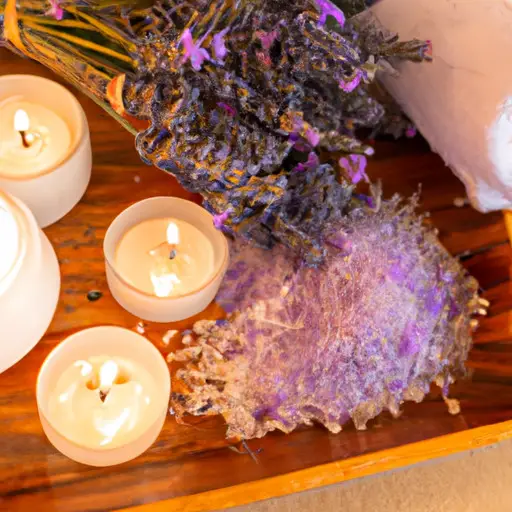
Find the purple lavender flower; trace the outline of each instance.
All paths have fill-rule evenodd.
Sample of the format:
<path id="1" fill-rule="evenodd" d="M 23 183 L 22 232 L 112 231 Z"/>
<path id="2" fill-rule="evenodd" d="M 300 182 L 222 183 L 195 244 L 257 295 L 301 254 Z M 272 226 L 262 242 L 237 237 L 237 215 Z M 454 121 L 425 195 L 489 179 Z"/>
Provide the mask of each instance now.
<path id="1" fill-rule="evenodd" d="M 210 56 L 206 49 L 200 47 L 200 43 L 196 45 L 193 39 L 192 33 L 189 29 L 185 29 L 183 33 L 181 40 L 184 47 L 185 53 L 183 63 L 190 59 L 193 69 L 197 71 L 201 69 L 202 65 L 205 60 L 210 60 Z"/>
<path id="2" fill-rule="evenodd" d="M 272 46 L 275 41 L 279 36 L 279 32 L 276 28 L 270 32 L 258 31 L 256 34 L 260 40 L 263 48 L 268 51 Z"/>
<path id="3" fill-rule="evenodd" d="M 45 13 L 46 15 L 54 17 L 57 20 L 62 20 L 64 15 L 64 11 L 60 5 L 60 1 L 58 0 L 49 0 L 50 6 L 50 7 Z"/>
<path id="4" fill-rule="evenodd" d="M 413 138 L 417 135 L 417 131 L 415 127 L 413 126 L 409 126 L 406 131 L 404 135 L 408 138 Z"/>
<path id="5" fill-rule="evenodd" d="M 227 56 L 228 50 L 225 45 L 225 41 L 224 38 L 230 28 L 227 28 L 214 35 L 212 43 L 214 51 L 215 56 L 218 61 L 223 64 L 223 59 Z"/>
<path id="6" fill-rule="evenodd" d="M 237 113 L 237 111 L 235 108 L 228 104 L 223 102 L 219 102 L 218 101 L 217 106 L 221 108 L 231 117 L 235 117 Z"/>
<path id="7" fill-rule="evenodd" d="M 320 26 L 326 25 L 325 24 L 329 15 L 335 18 L 339 24 L 339 25 L 343 27 L 345 22 L 345 17 L 342 11 L 331 3 L 329 0 L 316 0 L 317 6 L 320 11 L 320 16 L 318 22 Z"/>
<path id="8" fill-rule="evenodd" d="M 317 146 L 319 144 L 320 140 L 320 135 L 316 131 L 311 128 L 308 128 L 305 133 L 305 137 L 308 142 L 313 148 Z"/>
<path id="9" fill-rule="evenodd" d="M 352 78 L 348 81 L 340 80 L 339 83 L 340 88 L 345 92 L 349 93 L 353 91 L 360 83 L 363 75 L 362 71 L 359 69 L 357 69 Z"/>
<path id="10" fill-rule="evenodd" d="M 355 193 L 354 195 L 353 193 L 353 197 L 367 204 L 370 208 L 374 209 L 376 207 L 376 203 L 375 199 L 371 196 L 364 194 Z"/>
<path id="11" fill-rule="evenodd" d="M 213 216 L 213 222 L 216 229 L 221 230 L 229 217 L 231 215 L 232 211 L 230 208 L 222 213 Z"/>
<path id="12" fill-rule="evenodd" d="M 342 157 L 339 161 L 340 166 L 347 171 L 353 183 L 353 184 L 357 184 L 363 179 L 369 181 L 365 171 L 367 163 L 367 159 L 364 155 L 352 154 L 347 157 Z"/>
<path id="13" fill-rule="evenodd" d="M 306 162 L 300 163 L 294 168 L 294 171 L 300 171 L 298 172 L 316 169 L 320 163 L 319 159 L 316 153 L 312 151 L 312 152 L 309 153 L 308 158 Z"/>

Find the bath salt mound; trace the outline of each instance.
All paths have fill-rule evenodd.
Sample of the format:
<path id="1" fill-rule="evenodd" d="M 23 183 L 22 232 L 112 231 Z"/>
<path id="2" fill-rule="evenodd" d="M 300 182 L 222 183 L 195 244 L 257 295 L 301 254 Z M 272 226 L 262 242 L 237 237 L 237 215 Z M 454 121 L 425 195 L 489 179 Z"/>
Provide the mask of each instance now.
<path id="1" fill-rule="evenodd" d="M 325 238 L 329 241 L 325 264 L 318 269 L 308 268 L 282 245 L 267 251 L 255 248 L 237 240 L 231 247 L 231 264 L 217 300 L 229 314 L 228 320 L 196 322 L 193 339 L 187 336 L 187 347 L 175 354 L 173 359 L 186 363 L 177 373 L 174 385 L 173 406 L 177 415 L 222 414 L 227 422 L 227 435 L 246 439 L 260 437 L 275 429 L 288 433 L 301 424 L 321 423 L 333 432 L 339 432 L 343 424 L 352 419 L 358 429 L 363 429 L 369 420 L 386 409 L 396 416 L 404 400 L 421 401 L 434 381 L 441 386 L 445 395 L 456 376 L 464 373 L 464 363 L 471 345 L 471 316 L 478 308 L 477 283 L 441 245 L 432 229 L 426 227 L 414 212 L 415 200 L 403 204 L 396 197 L 375 211 L 366 206 L 358 206 Z"/>

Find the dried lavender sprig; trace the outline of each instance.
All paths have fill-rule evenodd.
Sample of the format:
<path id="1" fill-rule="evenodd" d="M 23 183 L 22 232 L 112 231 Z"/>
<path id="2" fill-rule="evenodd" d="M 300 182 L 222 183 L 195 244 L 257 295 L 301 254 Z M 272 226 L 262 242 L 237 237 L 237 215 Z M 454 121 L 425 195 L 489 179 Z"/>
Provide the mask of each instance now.
<path id="1" fill-rule="evenodd" d="M 137 147 L 144 160 L 174 174 L 183 186 L 204 196 L 206 208 L 216 215 L 231 211 L 223 226 L 226 232 L 243 235 L 261 247 L 270 248 L 277 241 L 297 251 L 309 264 L 316 265 L 323 260 L 325 253 L 321 227 L 337 222 L 350 198 L 351 186 L 340 178 L 338 165 L 339 153 L 362 154 L 373 151 L 358 140 L 356 130 L 361 127 L 373 127 L 380 124 L 385 109 L 371 96 L 370 88 L 379 60 L 393 55 L 421 60 L 424 44 L 419 42 L 402 44 L 374 30 L 362 34 L 327 1 L 301 0 L 290 5 L 283 1 L 258 0 L 254 2 L 217 0 L 207 7 L 203 2 L 188 2 L 189 10 L 174 10 L 168 36 L 160 35 L 150 43 L 150 56 L 141 67 L 136 78 L 128 80 L 125 86 L 125 105 L 130 115 L 151 120 L 151 127 L 138 135 Z M 309 162 L 319 162 L 300 175 L 294 171 Z M 311 145 L 310 134 L 315 135 L 315 143 Z"/>

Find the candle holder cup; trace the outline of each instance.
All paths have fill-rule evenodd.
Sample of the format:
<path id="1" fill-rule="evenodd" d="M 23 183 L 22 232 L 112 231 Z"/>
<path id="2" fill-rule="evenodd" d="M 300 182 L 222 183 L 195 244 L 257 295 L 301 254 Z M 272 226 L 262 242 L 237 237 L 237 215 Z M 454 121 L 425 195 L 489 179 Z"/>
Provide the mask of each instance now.
<path id="1" fill-rule="evenodd" d="M 161 322 L 172 322 L 189 318 L 201 312 L 214 300 L 228 266 L 229 252 L 227 241 L 223 233 L 215 228 L 212 215 L 196 204 L 186 200 L 174 197 L 155 197 L 138 202 L 124 211 L 113 221 L 106 234 L 104 242 L 107 281 L 113 296 L 122 307 L 134 315 L 148 321 Z M 168 217 L 184 221 L 194 226 L 202 232 L 212 244 L 214 257 L 213 272 L 205 284 L 185 294 L 168 297 L 158 297 L 135 288 L 116 269 L 115 256 L 116 249 L 121 239 L 130 228 L 146 220 Z"/>
<path id="2" fill-rule="evenodd" d="M 0 277 L 0 373 L 12 366 L 27 354 L 40 340 L 49 326 L 56 309 L 60 288 L 60 273 L 56 255 L 46 236 L 38 226 L 36 220 L 29 209 L 19 200 L 8 195 L 0 190 L 0 207 L 12 216 L 17 247 L 13 263 L 4 275 Z M 7 251 L 8 240 L 2 238 L 0 232 L 0 251 Z"/>
<path id="3" fill-rule="evenodd" d="M 171 387 L 170 373 L 167 364 L 161 354 L 147 339 L 132 331 L 114 326 L 101 326 L 80 331 L 69 337 L 57 346 L 49 355 L 42 366 L 37 379 L 36 395 L 39 415 L 44 432 L 55 448 L 71 459 L 81 463 L 93 466 L 109 466 L 124 463 L 140 455 L 152 445 L 160 433 L 166 417 L 169 403 Z M 59 378 L 66 369 L 78 360 L 84 360 L 101 354 L 133 360 L 150 371 L 155 380 L 158 396 L 153 397 L 154 406 L 153 410 L 154 418 L 145 418 L 148 428 L 139 435 L 126 437 L 124 444 L 112 448 L 88 445 L 85 439 L 81 444 L 71 440 L 67 434 L 59 431 L 49 409 L 50 395 L 55 389 Z"/>
<path id="4" fill-rule="evenodd" d="M 71 135 L 71 144 L 63 159 L 49 168 L 34 174 L 27 172 L 19 175 L 0 171 L 0 188 L 19 198 L 30 208 L 42 228 L 54 223 L 64 216 L 76 205 L 83 195 L 90 181 L 92 164 L 92 155 L 89 131 L 86 116 L 78 100 L 62 85 L 47 79 L 31 75 L 5 75 L 0 78 L 0 103 L 12 97 L 19 97 L 28 102 L 32 102 L 47 108 L 56 114 L 66 123 Z M 2 118 L 1 122 L 12 122 Z"/>

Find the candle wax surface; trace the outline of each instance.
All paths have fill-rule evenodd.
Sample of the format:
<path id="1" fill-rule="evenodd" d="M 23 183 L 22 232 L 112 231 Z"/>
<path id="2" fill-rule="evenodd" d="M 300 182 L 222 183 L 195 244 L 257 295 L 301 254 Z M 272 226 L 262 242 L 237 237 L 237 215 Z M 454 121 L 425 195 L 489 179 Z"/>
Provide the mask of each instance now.
<path id="1" fill-rule="evenodd" d="M 55 429 L 71 441 L 83 447 L 95 449 L 112 449 L 129 443 L 141 436 L 156 420 L 161 412 L 156 408 L 154 399 L 158 392 L 156 383 L 149 370 L 128 359 L 103 355 L 91 357 L 87 360 L 76 361 L 62 373 L 49 399 L 48 416 Z M 104 401 L 101 400 L 99 381 L 100 370 L 107 361 L 116 363 L 119 371 Z"/>
<path id="2" fill-rule="evenodd" d="M 198 228 L 184 221 L 171 218 L 158 218 L 144 221 L 127 231 L 116 248 L 115 261 L 115 268 L 122 278 L 139 290 L 160 297 L 169 297 L 183 295 L 198 289 L 211 279 L 214 271 L 214 251 L 212 243 Z M 169 232 L 173 239 L 169 241 L 178 242 L 173 244 L 168 243 Z M 172 250 L 174 258 L 170 258 Z"/>
<path id="3" fill-rule="evenodd" d="M 6 276 L 14 265 L 18 254 L 20 239 L 19 229 L 15 219 L 7 204 L 0 198 L 0 281 Z"/>
<path id="4" fill-rule="evenodd" d="M 56 166 L 64 160 L 69 152 L 72 140 L 70 129 L 64 120 L 51 110 L 41 105 L 31 102 L 25 101 L 21 96 L 0 101 L 0 174 L 6 177 L 34 177 Z M 26 133 L 35 140 L 28 149 L 23 146 L 21 135 L 14 127 L 14 118 L 17 110 L 23 110 L 28 114 L 30 125 Z"/>

